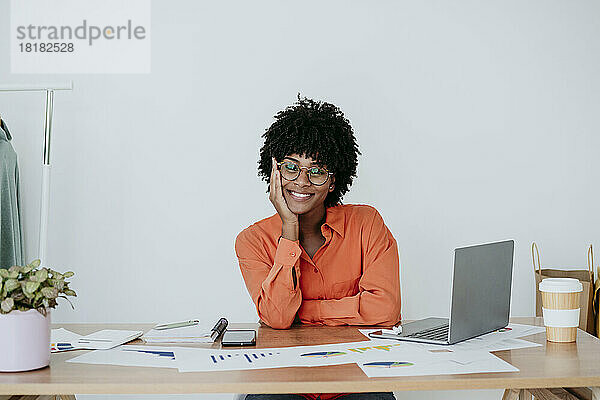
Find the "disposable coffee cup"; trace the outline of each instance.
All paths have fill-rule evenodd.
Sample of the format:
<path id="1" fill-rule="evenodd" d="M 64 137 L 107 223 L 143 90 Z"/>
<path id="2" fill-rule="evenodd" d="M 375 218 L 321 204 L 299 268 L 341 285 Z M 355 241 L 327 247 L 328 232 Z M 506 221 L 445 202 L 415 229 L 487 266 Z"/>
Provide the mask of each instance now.
<path id="1" fill-rule="evenodd" d="M 539 287 L 542 297 L 542 308 L 547 340 L 551 342 L 572 342 L 576 341 L 580 312 L 580 297 L 583 290 L 583 286 L 579 280 L 571 278 L 549 278 L 541 280 Z"/>

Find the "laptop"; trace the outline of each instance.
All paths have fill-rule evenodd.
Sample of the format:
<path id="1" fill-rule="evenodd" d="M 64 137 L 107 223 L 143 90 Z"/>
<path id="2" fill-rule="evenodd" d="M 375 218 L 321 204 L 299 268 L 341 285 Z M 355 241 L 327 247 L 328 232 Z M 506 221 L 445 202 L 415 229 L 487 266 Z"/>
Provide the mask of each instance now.
<path id="1" fill-rule="evenodd" d="M 465 247 L 455 249 L 450 318 L 430 318 L 402 324 L 400 333 L 385 331 L 372 332 L 369 336 L 375 338 L 382 338 L 436 344 L 453 344 L 506 327 L 509 320 L 511 287 L 514 251 L 514 240 Z"/>

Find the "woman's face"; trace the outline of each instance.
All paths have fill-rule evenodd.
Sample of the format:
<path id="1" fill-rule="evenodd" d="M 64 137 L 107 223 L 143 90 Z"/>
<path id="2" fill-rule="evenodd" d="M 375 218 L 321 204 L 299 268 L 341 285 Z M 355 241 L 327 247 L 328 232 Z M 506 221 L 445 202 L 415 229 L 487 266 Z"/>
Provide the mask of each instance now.
<path id="1" fill-rule="evenodd" d="M 322 209 L 328 193 L 334 190 L 333 185 L 333 176 L 330 176 L 324 184 L 319 186 L 312 184 L 308 178 L 307 169 L 302 169 L 299 176 L 294 181 L 289 181 L 282 177 L 282 184 L 283 194 L 289 209 L 294 213 L 298 215 L 305 214 L 316 209 Z M 312 158 L 299 155 L 294 153 L 279 161 L 291 161 L 302 167 L 321 167 L 325 168 L 327 166 L 319 165 Z"/>

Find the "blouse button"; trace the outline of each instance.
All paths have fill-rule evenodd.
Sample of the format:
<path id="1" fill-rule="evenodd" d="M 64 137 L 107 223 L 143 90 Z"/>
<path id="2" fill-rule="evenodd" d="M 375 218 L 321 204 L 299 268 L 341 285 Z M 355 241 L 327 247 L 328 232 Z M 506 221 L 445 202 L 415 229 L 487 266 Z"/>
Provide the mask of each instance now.
<path id="1" fill-rule="evenodd" d="M 314 268 L 314 272 L 317 273 L 319 272 L 317 268 Z"/>
<path id="2" fill-rule="evenodd" d="M 295 252 L 291 252 L 290 255 L 290 256 L 295 257 L 296 253 Z"/>

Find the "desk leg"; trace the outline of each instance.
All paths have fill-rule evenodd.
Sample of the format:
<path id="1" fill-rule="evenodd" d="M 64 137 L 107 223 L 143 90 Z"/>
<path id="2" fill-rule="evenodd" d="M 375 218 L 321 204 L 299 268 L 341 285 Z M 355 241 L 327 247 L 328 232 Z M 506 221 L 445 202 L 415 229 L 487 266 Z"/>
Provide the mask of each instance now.
<path id="1" fill-rule="evenodd" d="M 532 396 L 530 392 L 527 391 L 529 390 L 523 389 L 506 389 L 503 396 L 502 400 L 532 400 Z"/>
<path id="2" fill-rule="evenodd" d="M 517 389 L 506 389 L 503 395 L 502 400 L 515 400 L 519 399 L 519 395 L 521 391 Z"/>
<path id="3" fill-rule="evenodd" d="M 519 392 L 519 400 L 532 400 L 533 398 L 532 394 L 527 390 L 525 389 L 521 389 Z"/>

